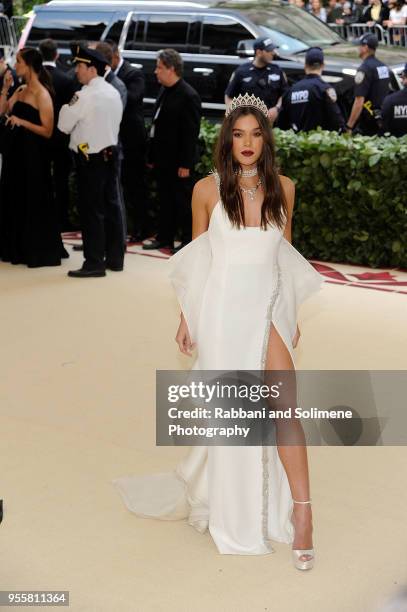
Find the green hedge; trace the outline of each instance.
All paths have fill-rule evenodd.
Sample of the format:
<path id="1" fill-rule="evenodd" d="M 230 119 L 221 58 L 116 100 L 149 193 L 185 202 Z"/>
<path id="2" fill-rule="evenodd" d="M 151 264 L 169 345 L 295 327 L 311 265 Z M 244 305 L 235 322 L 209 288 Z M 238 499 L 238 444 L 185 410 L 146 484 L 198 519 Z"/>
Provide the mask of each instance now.
<path id="1" fill-rule="evenodd" d="M 293 179 L 296 184 L 296 200 L 293 225 L 293 243 L 305 257 L 334 262 L 343 262 L 380 267 L 407 267 L 407 138 L 347 136 L 321 130 L 297 134 L 293 132 L 274 129 L 281 172 Z M 212 151 L 219 127 L 203 120 L 201 134 L 207 148 L 197 169 L 200 175 L 206 175 L 212 167 Z"/>

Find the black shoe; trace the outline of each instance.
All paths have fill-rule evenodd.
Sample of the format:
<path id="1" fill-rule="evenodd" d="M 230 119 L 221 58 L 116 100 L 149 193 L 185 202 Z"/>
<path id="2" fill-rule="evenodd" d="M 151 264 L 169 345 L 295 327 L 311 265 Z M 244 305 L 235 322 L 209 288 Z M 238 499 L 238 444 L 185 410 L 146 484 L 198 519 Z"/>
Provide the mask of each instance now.
<path id="1" fill-rule="evenodd" d="M 81 269 L 70 271 L 68 272 L 68 276 L 71 277 L 82 278 L 97 277 L 101 277 L 106 276 L 106 273 L 104 269 L 102 270 L 90 270 L 82 268 Z"/>
<path id="2" fill-rule="evenodd" d="M 70 256 L 66 249 L 64 248 L 63 247 L 61 254 L 61 259 L 65 259 L 70 257 Z"/>
<path id="3" fill-rule="evenodd" d="M 83 244 L 76 244 L 72 246 L 73 250 L 74 251 L 83 251 Z"/>
<path id="4" fill-rule="evenodd" d="M 148 244 L 143 244 L 142 247 L 143 250 L 150 250 L 164 248 L 172 248 L 172 245 L 169 244 L 164 242 L 161 242 L 155 239 L 151 239 Z"/>
<path id="5" fill-rule="evenodd" d="M 139 232 L 135 233 L 137 234 L 133 234 L 128 237 L 128 243 L 139 243 L 143 241 L 143 234 Z"/>
<path id="6" fill-rule="evenodd" d="M 188 244 L 189 243 L 182 243 L 176 247 L 172 248 L 171 250 L 171 254 L 175 254 L 176 253 Z"/>

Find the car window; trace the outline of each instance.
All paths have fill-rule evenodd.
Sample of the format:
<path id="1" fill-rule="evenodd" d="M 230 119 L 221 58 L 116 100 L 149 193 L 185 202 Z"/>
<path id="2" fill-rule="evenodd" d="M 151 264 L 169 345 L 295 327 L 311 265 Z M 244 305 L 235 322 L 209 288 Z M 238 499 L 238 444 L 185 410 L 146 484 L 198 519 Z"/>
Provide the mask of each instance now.
<path id="1" fill-rule="evenodd" d="M 339 36 L 323 23 L 302 9 L 291 5 L 287 5 L 263 10 L 254 9 L 245 11 L 245 16 L 262 29 L 265 35 L 270 36 L 276 44 L 278 44 L 281 50 L 288 53 L 294 53 L 303 50 L 312 46 L 328 46 L 340 42 Z"/>
<path id="2" fill-rule="evenodd" d="M 254 37 L 242 24 L 232 18 L 215 15 L 205 16 L 203 22 L 203 27 L 201 53 L 217 54 L 222 55 L 236 55 L 238 45 L 239 41 L 244 40 L 253 39 Z"/>
<path id="3" fill-rule="evenodd" d="M 128 30 L 125 43 L 123 48 L 130 50 L 142 49 L 145 37 L 146 21 L 146 16 L 133 14 Z"/>
<path id="4" fill-rule="evenodd" d="M 36 14 L 27 40 L 27 44 L 38 43 L 45 38 L 51 38 L 55 40 L 60 48 L 69 48 L 69 43 L 73 40 L 99 40 L 110 22 L 112 17 L 110 13 L 103 12 L 99 13 L 95 12 L 59 11 L 43 11 Z"/>
<path id="5" fill-rule="evenodd" d="M 124 17 L 123 17 L 116 19 L 112 24 L 110 28 L 105 36 L 106 39 L 112 40 L 118 44 L 120 40 L 120 38 L 124 25 L 125 21 Z"/>
<path id="6" fill-rule="evenodd" d="M 149 16 L 147 28 L 145 47 L 146 50 L 155 51 L 164 48 L 172 48 L 181 51 L 185 50 L 187 42 L 188 27 L 189 17 L 181 15 L 163 15 L 155 14 Z"/>
<path id="7" fill-rule="evenodd" d="M 200 33 L 201 23 L 199 17 L 193 15 L 175 14 L 153 14 L 142 16 L 138 14 L 134 14 L 127 33 L 125 45 L 125 49 L 156 51 L 166 48 L 173 48 L 181 52 L 186 51 L 193 45 L 198 46 L 200 42 Z"/>

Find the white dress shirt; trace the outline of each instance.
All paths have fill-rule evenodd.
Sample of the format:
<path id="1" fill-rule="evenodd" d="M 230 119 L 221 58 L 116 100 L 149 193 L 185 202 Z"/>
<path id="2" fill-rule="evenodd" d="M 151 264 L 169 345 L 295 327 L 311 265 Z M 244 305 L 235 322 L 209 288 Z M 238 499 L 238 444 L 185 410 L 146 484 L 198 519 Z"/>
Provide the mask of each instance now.
<path id="1" fill-rule="evenodd" d="M 390 11 L 390 21 L 391 21 L 396 25 L 403 25 L 406 23 L 407 15 L 407 5 L 403 5 L 400 10 L 392 9 Z"/>
<path id="2" fill-rule="evenodd" d="M 97 76 L 90 81 L 88 85 L 84 86 L 74 96 L 70 103 L 62 106 L 59 116 L 58 129 L 65 133 L 70 135 L 70 149 L 78 153 L 78 145 L 88 144 L 87 153 L 97 153 L 108 146 L 117 145 L 121 119 L 122 119 L 123 108 L 120 96 L 116 89 L 101 77 Z"/>

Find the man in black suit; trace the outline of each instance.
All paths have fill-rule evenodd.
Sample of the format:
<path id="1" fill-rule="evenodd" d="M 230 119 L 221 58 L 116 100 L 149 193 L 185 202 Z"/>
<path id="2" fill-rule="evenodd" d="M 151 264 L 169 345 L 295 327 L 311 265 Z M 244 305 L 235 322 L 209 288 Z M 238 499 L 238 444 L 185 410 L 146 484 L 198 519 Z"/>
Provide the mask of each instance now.
<path id="1" fill-rule="evenodd" d="M 51 141 L 53 180 L 55 197 L 59 210 L 61 231 L 67 231 L 72 229 L 69 217 L 70 200 L 69 177 L 72 167 L 72 161 L 71 154 L 68 147 L 69 143 L 69 137 L 61 132 L 56 128 L 58 121 L 59 113 L 63 105 L 69 103 L 72 98 L 75 91 L 75 83 L 57 64 L 58 56 L 57 45 L 55 41 L 51 39 L 45 39 L 40 42 L 39 47 L 40 52 L 43 58 L 43 65 L 50 75 L 55 93 L 54 102 L 54 131 Z"/>
<path id="2" fill-rule="evenodd" d="M 112 67 L 113 72 L 122 80 L 127 89 L 127 105 L 123 115 L 120 132 L 120 138 L 123 150 L 122 173 L 122 179 L 125 201 L 127 206 L 132 233 L 131 240 L 138 241 L 147 235 L 148 230 L 147 213 L 147 195 L 145 171 L 146 167 L 146 147 L 147 137 L 144 120 L 143 109 L 143 99 L 145 88 L 145 80 L 143 72 L 122 58 L 117 45 L 114 41 L 108 40 L 113 52 Z"/>
<path id="3" fill-rule="evenodd" d="M 127 105 L 127 89 L 124 83 L 114 72 L 112 68 L 113 52 L 110 44 L 104 41 L 94 44 L 90 44 L 86 45 L 90 48 L 93 48 L 105 58 L 108 64 L 104 78 L 109 83 L 117 90 L 121 98 L 124 111 Z"/>
<path id="4" fill-rule="evenodd" d="M 110 43 L 103 41 L 97 43 L 94 47 L 105 59 L 108 64 L 104 79 L 118 91 L 123 105 L 123 114 L 127 108 L 128 97 L 127 89 L 124 83 L 115 73 L 112 68 L 113 56 L 113 51 Z M 124 197 L 122 186 L 121 169 L 123 158 L 123 147 L 121 139 L 121 134 L 119 134 L 119 141 L 117 147 L 119 163 L 119 168 L 117 178 L 118 183 L 117 188 L 118 195 L 122 212 L 123 230 L 125 241 L 124 247 L 126 248 L 127 225 L 127 221 Z M 87 45 L 92 49 L 94 45 Z"/>
<path id="5" fill-rule="evenodd" d="M 159 205 L 158 234 L 154 240 L 144 241 L 143 250 L 169 247 L 174 252 L 191 241 L 192 227 L 191 200 L 193 184 L 193 171 L 196 163 L 201 114 L 201 101 L 198 94 L 182 77 L 183 62 L 178 52 L 172 49 L 163 49 L 158 55 L 155 73 L 162 87 L 159 93 L 153 113 L 153 120 L 150 133 L 150 142 L 148 158 L 149 163 L 155 170 L 157 181 Z M 179 228 L 181 232 L 181 245 L 174 250 L 175 232 Z"/>

